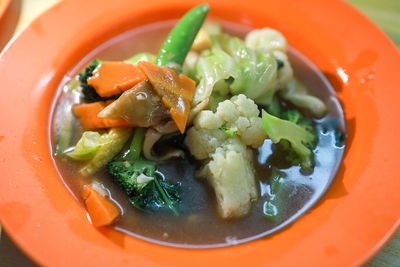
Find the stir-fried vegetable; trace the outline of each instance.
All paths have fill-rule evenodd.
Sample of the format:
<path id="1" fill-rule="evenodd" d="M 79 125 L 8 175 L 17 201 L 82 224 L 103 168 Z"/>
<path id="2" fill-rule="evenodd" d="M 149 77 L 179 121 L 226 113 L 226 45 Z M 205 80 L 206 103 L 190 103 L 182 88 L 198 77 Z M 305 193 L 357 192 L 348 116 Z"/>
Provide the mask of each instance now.
<path id="1" fill-rule="evenodd" d="M 116 127 L 131 127 L 136 125 L 132 124 L 121 118 L 113 119 L 102 118 L 97 115 L 106 107 L 113 101 L 102 101 L 100 102 L 96 102 L 85 104 L 79 104 L 72 107 L 74 113 L 78 119 L 82 127 L 86 130 L 93 130 L 105 128 Z"/>
<path id="2" fill-rule="evenodd" d="M 191 154 L 195 159 L 200 160 L 202 165 L 198 174 L 206 178 L 215 192 L 217 204 L 221 218 L 232 218 L 244 216 L 251 210 L 252 203 L 261 196 L 258 191 L 252 150 L 262 146 L 268 136 L 274 143 L 268 163 L 274 154 L 282 154 L 284 159 L 292 165 L 299 165 L 303 171 L 312 171 L 315 165 L 313 151 L 318 141 L 313 121 L 303 116 L 299 110 L 290 109 L 294 105 L 309 114 L 321 118 L 327 109 L 322 101 L 308 93 L 307 89 L 296 82 L 286 51 L 286 39 L 278 32 L 268 28 L 251 31 L 244 40 L 225 34 L 219 25 L 213 24 L 202 26 L 209 9 L 208 5 L 200 5 L 189 11 L 175 26 L 163 44 L 157 56 L 149 53 L 140 53 L 124 61 L 116 62 L 95 60 L 78 76 L 84 102 L 71 108 L 85 131 L 74 148 L 64 151 L 67 143 L 61 148 L 69 158 L 82 163 L 81 173 L 86 176 L 95 174 L 100 168 L 105 167 L 109 174 L 126 194 L 134 207 L 145 212 L 165 210 L 179 216 L 181 197 L 181 183 L 170 183 L 156 171 L 159 158 L 152 157 L 152 153 L 172 152 L 165 147 L 173 143 L 165 135 L 170 134 L 179 136 L 179 155 Z M 83 196 L 88 212 L 94 225 L 99 226 L 107 225 L 115 221 L 122 211 L 107 196 L 92 186 L 85 186 Z M 280 184 L 285 174 L 273 167 L 269 190 L 269 199 L 264 206 L 264 216 L 276 221 L 280 214 L 279 207 L 283 190 Z M 189 50 L 193 59 L 184 62 Z M 146 151 L 142 155 L 143 144 Z"/>
<path id="3" fill-rule="evenodd" d="M 119 207 L 112 201 L 106 196 L 102 195 L 97 191 L 90 185 L 85 185 L 82 194 L 87 211 L 94 226 L 99 227 L 108 225 L 112 223 L 121 216 L 121 211 Z"/>
<path id="4" fill-rule="evenodd" d="M 134 161 L 117 161 L 111 162 L 108 166 L 108 171 L 120 185 L 125 192 L 130 198 L 131 203 L 137 208 L 143 211 L 146 211 L 162 209 L 168 209 L 175 215 L 179 215 L 178 209 L 177 209 L 181 199 L 180 194 L 180 184 L 171 184 L 165 181 L 158 179 L 155 175 L 155 162 L 136 160 Z"/>
<path id="5" fill-rule="evenodd" d="M 306 87 L 297 80 L 293 79 L 287 83 L 284 89 L 280 91 L 280 96 L 285 100 L 300 108 L 301 108 L 309 112 L 312 116 L 320 118 L 326 114 L 327 110 L 325 103 L 318 98 L 309 94 L 307 91 Z"/>
<path id="6" fill-rule="evenodd" d="M 156 63 L 159 66 L 165 66 L 169 64 L 176 64 L 181 66 L 185 59 L 187 54 L 191 47 L 193 42 L 205 19 L 209 10 L 208 5 L 204 4 L 192 9 L 183 16 L 180 20 L 175 26 L 166 39 L 159 52 L 157 56 Z"/>
<path id="7" fill-rule="evenodd" d="M 161 97 L 156 93 L 148 79 L 146 79 L 130 89 L 126 91 L 116 100 L 103 109 L 102 111 L 98 113 L 98 117 L 105 119 L 122 119 L 131 124 L 142 127 L 148 127 L 156 125 L 166 118 L 169 118 L 168 109 L 161 104 Z"/>
<path id="8" fill-rule="evenodd" d="M 159 180 L 155 175 L 156 163 L 151 161 L 140 160 L 140 156 L 142 151 L 143 141 L 145 132 L 145 128 L 136 128 L 132 141 L 129 147 L 126 151 L 121 151 L 119 155 L 113 161 L 108 164 L 108 172 L 112 175 L 114 179 L 122 188 L 129 197 L 133 206 L 143 211 L 162 209 L 168 209 L 175 215 L 179 215 L 177 208 L 181 201 L 180 192 L 180 184 L 171 184 L 163 180 Z"/>
<path id="9" fill-rule="evenodd" d="M 125 159 L 128 160 L 134 161 L 139 159 L 142 151 L 144 138 L 146 130 L 145 128 L 139 127 L 135 129 L 131 144 L 129 148 L 129 153 L 127 154 Z"/>
<path id="10" fill-rule="evenodd" d="M 87 80 L 93 75 L 93 72 L 98 66 L 101 62 L 100 60 L 93 60 L 89 65 L 83 72 L 79 74 L 79 78 L 80 84 L 82 88 L 83 100 L 84 98 L 85 102 L 90 103 L 100 101 L 104 101 L 112 99 L 115 99 L 117 96 L 106 97 L 106 98 L 99 96 L 96 91 L 92 86 L 88 84 Z"/>
<path id="11" fill-rule="evenodd" d="M 58 103 L 54 120 L 57 133 L 57 138 L 55 150 L 54 155 L 57 157 L 63 155 L 64 151 L 68 149 L 71 145 L 72 139 L 73 138 L 76 120 L 72 112 L 73 105 L 79 103 L 81 86 L 80 88 L 78 79 L 73 79 L 63 88 L 64 98 Z"/>
<path id="12" fill-rule="evenodd" d="M 207 98 L 213 93 L 217 93 L 224 95 L 230 93 L 235 95 L 239 94 L 243 94 L 252 99 L 257 103 L 266 105 L 270 104 L 272 97 L 277 89 L 276 83 L 278 66 L 276 59 L 272 53 L 263 51 L 254 50 L 245 46 L 244 42 L 238 38 L 230 36 L 226 34 L 221 34 L 212 37 L 213 44 L 211 49 L 202 53 L 199 58 L 192 73 L 193 77 L 199 81 L 195 94 L 193 103 L 195 104 Z"/>
<path id="13" fill-rule="evenodd" d="M 208 111 L 201 111 L 194 121 L 194 126 L 189 129 L 185 139 L 185 143 L 192 155 L 197 159 L 207 162 L 200 172 L 208 181 L 215 192 L 217 200 L 219 212 L 222 218 L 239 217 L 243 216 L 249 212 L 252 201 L 257 199 L 257 191 L 254 173 L 252 153 L 248 146 L 255 148 L 259 147 L 264 142 L 266 135 L 262 127 L 262 121 L 259 115 L 259 111 L 254 101 L 243 95 L 239 95 L 231 98 L 220 103 L 215 113 Z"/>
<path id="14" fill-rule="evenodd" d="M 100 147 L 106 144 L 111 142 L 112 140 L 107 133 L 101 135 L 97 132 L 87 131 L 83 133 L 83 134 L 73 150 L 73 151 L 67 153 L 67 155 L 73 159 L 78 160 L 88 160 L 94 157 L 98 151 Z"/>
<path id="15" fill-rule="evenodd" d="M 105 144 L 101 145 L 94 157 L 87 161 L 83 167 L 80 171 L 83 175 L 89 175 L 93 174 L 99 170 L 100 168 L 105 166 L 108 162 L 112 160 L 113 157 L 117 155 L 129 138 L 132 132 L 132 128 L 112 128 L 107 132 L 108 137 L 111 141 Z"/>
<path id="16" fill-rule="evenodd" d="M 98 95 L 102 97 L 110 97 L 114 95 L 117 95 L 131 88 L 138 83 L 142 81 L 146 78 L 140 70 L 134 65 L 124 62 L 120 62 L 102 61 L 96 68 L 92 73 L 91 77 L 87 79 L 87 83 L 95 89 Z"/>
<path id="17" fill-rule="evenodd" d="M 154 89 L 161 98 L 161 100 L 165 107 L 169 108 L 171 116 L 181 133 L 184 133 L 191 106 L 190 104 L 193 98 L 195 87 L 195 82 L 186 76 L 182 74 L 177 75 L 175 71 L 166 67 L 159 68 L 157 65 L 149 62 L 142 61 L 137 64 L 146 75 L 152 84 Z"/>
<path id="18" fill-rule="evenodd" d="M 268 136 L 275 144 L 279 144 L 279 148 L 282 150 L 286 160 L 293 163 L 293 165 L 300 165 L 304 171 L 312 171 L 314 166 L 314 157 L 312 149 L 314 148 L 317 140 L 317 136 L 312 126 L 312 122 L 309 120 L 301 119 L 304 117 L 297 111 L 290 112 L 286 115 L 289 120 L 281 119 L 269 114 L 263 110 L 262 115 L 263 127 Z"/>

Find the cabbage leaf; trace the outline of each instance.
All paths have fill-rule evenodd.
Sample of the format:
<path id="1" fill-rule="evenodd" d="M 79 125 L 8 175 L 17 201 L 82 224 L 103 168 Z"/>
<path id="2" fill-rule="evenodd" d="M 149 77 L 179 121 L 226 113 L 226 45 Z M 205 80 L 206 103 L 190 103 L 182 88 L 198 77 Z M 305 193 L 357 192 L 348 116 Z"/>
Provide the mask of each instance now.
<path id="1" fill-rule="evenodd" d="M 212 35 L 212 49 L 201 54 L 191 74 L 193 78 L 199 81 L 192 104 L 196 105 L 211 95 L 213 91 L 222 95 L 230 93 L 234 95 L 243 94 L 252 99 L 259 104 L 268 105 L 271 101 L 273 95 L 277 89 L 276 82 L 278 65 L 275 57 L 272 53 L 260 50 L 256 51 L 247 47 L 243 41 L 238 38 L 230 36 L 226 34 Z"/>
<path id="2" fill-rule="evenodd" d="M 85 131 L 76 145 L 72 151 L 67 152 L 67 156 L 71 157 L 72 159 L 79 160 L 88 160 L 94 157 L 98 151 L 100 147 L 106 144 L 111 142 L 113 140 L 106 134 L 101 134 L 97 132 L 91 131 Z"/>

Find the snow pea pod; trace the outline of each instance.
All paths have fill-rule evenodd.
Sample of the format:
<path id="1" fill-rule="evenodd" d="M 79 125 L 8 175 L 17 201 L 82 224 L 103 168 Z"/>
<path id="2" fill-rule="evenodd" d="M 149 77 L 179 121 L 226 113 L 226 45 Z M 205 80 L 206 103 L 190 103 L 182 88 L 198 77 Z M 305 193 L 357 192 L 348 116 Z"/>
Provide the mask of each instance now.
<path id="1" fill-rule="evenodd" d="M 164 66 L 170 64 L 177 64 L 182 66 L 187 54 L 189 51 L 196 36 L 202 25 L 209 10 L 209 6 L 207 4 L 203 4 L 196 7 L 187 12 L 181 20 L 177 23 L 168 36 L 164 42 L 157 56 L 156 61 L 157 66 Z"/>

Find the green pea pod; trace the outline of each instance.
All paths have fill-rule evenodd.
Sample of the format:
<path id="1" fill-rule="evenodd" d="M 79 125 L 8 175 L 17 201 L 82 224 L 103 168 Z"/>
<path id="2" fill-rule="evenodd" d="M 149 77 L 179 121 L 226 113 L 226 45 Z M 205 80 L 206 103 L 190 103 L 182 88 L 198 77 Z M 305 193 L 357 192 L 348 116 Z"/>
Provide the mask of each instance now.
<path id="1" fill-rule="evenodd" d="M 202 25 L 209 10 L 209 6 L 207 4 L 203 4 L 196 7 L 187 12 L 181 20 L 177 23 L 168 36 L 162 46 L 158 54 L 156 59 L 156 63 L 158 66 L 162 66 L 170 64 L 177 64 L 182 66 L 187 54 L 189 51 L 196 36 Z"/>

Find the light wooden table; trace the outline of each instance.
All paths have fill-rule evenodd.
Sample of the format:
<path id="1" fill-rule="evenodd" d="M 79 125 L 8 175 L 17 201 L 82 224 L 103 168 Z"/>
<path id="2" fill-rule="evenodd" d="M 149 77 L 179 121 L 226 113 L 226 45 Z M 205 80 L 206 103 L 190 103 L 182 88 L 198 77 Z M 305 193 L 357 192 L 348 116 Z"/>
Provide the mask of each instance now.
<path id="1" fill-rule="evenodd" d="M 11 38 L 25 27 L 35 18 L 43 12 L 63 0 L 13 0 L 2 20 L 6 20 L 8 23 L 0 23 L 0 33 L 2 33 L 0 39 L 0 51 Z M 384 30 L 389 35 L 400 49 L 400 0 L 347 0 L 358 8 L 368 16 Z M 400 266 L 400 230 L 397 233 L 378 255 L 377 255 L 368 263 L 363 267 L 382 267 L 380 266 L 395 267 Z M 17 249 L 7 236 L 3 234 L 0 240 L 0 266 L 35 266 L 22 252 Z M 1 225 L 0 227 L 0 236 L 1 234 Z"/>

